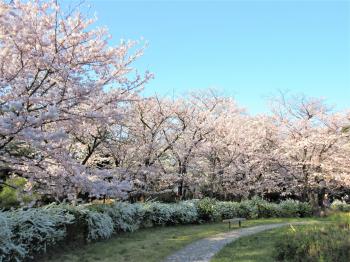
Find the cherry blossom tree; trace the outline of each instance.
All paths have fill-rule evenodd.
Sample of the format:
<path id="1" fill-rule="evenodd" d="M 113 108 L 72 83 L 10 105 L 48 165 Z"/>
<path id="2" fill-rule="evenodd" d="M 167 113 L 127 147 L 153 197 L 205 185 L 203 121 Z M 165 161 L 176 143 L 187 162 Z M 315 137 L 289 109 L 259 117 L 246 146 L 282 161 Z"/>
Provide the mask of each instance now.
<path id="1" fill-rule="evenodd" d="M 84 18 L 82 14 L 74 11 L 66 14 L 55 1 L 47 2 L 31 0 L 23 1 L 0 2 L 0 113 L 0 159 L 2 168 L 10 167 L 12 172 L 28 178 L 31 183 L 64 195 L 68 192 L 87 191 L 93 194 L 120 194 L 126 187 L 115 176 L 87 165 L 89 159 L 101 143 L 107 137 L 109 125 L 114 124 L 122 118 L 123 107 L 148 80 L 151 76 L 148 72 L 143 76 L 138 75 L 130 65 L 142 54 L 142 49 L 133 54 L 128 51 L 137 43 L 133 42 L 122 42 L 116 47 L 109 47 L 108 42 L 110 36 L 104 28 L 91 29 L 94 20 Z"/>
<path id="2" fill-rule="evenodd" d="M 114 158 L 118 158 L 129 159 L 124 163 L 129 163 L 125 167 L 132 176 L 134 185 L 134 192 L 140 196 L 152 193 L 156 194 L 161 191 L 168 190 L 172 185 L 171 176 L 167 175 L 169 171 L 167 167 L 168 156 L 171 146 L 166 142 L 164 134 L 173 127 L 173 101 L 166 99 L 161 99 L 157 97 L 151 97 L 149 98 L 136 100 L 132 105 L 126 125 L 127 129 L 127 138 L 124 142 L 127 149 L 127 157 L 125 153 L 120 154 L 120 147 L 121 143 L 116 142 L 114 147 L 110 144 L 111 151 Z M 173 142 L 177 141 L 177 137 L 173 137 Z"/>
<path id="3" fill-rule="evenodd" d="M 288 98 L 282 95 L 279 99 L 275 100 L 273 111 L 275 120 L 279 127 L 279 146 L 277 152 L 283 165 L 290 170 L 289 174 L 297 184 L 297 188 L 301 193 L 304 198 L 314 203 L 316 207 L 321 204 L 325 193 L 325 188 L 329 189 L 339 183 L 348 186 L 349 173 L 348 158 L 349 153 L 347 140 L 350 135 L 342 131 L 346 123 L 346 118 L 344 114 L 333 112 L 325 105 L 324 101 L 320 99 L 308 98 L 303 96 Z"/>
<path id="4" fill-rule="evenodd" d="M 203 167 L 202 158 L 199 151 L 201 147 L 205 147 L 208 136 L 215 130 L 215 120 L 223 113 L 224 107 L 223 105 L 227 99 L 217 96 L 214 91 L 209 90 L 205 92 L 193 93 L 186 99 L 178 99 L 174 108 L 174 116 L 172 120 L 173 127 L 164 133 L 166 141 L 171 153 L 170 157 L 174 167 L 174 173 L 179 177 L 178 188 L 178 194 L 181 199 L 186 195 L 186 189 L 190 184 L 194 185 L 198 179 L 203 173 Z"/>
<path id="5" fill-rule="evenodd" d="M 0 184 L 5 186 L 7 177 L 14 174 L 27 179 L 26 191 L 33 190 L 57 199 L 99 197 L 119 197 L 128 193 L 143 195 L 177 191 L 178 198 L 197 196 L 198 190 L 209 191 L 209 195 L 227 198 L 239 198 L 272 194 L 296 196 L 321 204 L 324 193 L 350 189 L 350 118 L 349 113 L 336 112 L 329 109 L 322 100 L 302 96 L 289 98 L 284 95 L 273 101 L 272 114 L 250 115 L 232 99 L 219 96 L 211 90 L 193 93 L 181 98 L 173 99 L 161 98 L 156 96 L 144 98 L 138 93 L 153 76 L 147 72 L 141 76 L 133 67 L 133 63 L 143 54 L 143 48 L 137 48 L 138 42 L 123 41 L 117 46 L 111 46 L 108 30 L 94 27 L 94 20 L 85 18 L 78 10 L 62 10 L 56 1 L 25 0 L 6 1 L 0 0 Z"/>
<path id="6" fill-rule="evenodd" d="M 224 199 L 233 198 L 239 199 L 259 194 L 262 195 L 273 188 L 271 181 L 275 176 L 273 169 L 271 168 L 275 162 L 274 155 L 274 150 L 276 147 L 276 129 L 269 117 L 261 116 L 252 117 L 247 114 L 226 114 L 219 119 L 221 120 L 215 124 L 216 128 L 207 146 L 204 150 L 203 155 L 209 165 L 210 175 L 207 182 L 209 186 L 208 193 Z"/>

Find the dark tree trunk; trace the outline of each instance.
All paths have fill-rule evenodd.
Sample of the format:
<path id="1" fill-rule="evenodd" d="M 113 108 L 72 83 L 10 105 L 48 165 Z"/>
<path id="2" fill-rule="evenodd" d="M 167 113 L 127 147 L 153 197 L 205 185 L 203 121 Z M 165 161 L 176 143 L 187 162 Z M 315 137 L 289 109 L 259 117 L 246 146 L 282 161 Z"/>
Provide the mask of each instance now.
<path id="1" fill-rule="evenodd" d="M 184 176 L 186 175 L 187 171 L 186 165 L 180 162 L 179 165 L 179 170 L 178 170 L 181 177 L 181 179 L 178 188 L 178 194 L 179 200 L 183 200 L 185 196 L 186 192 L 185 187 Z"/>

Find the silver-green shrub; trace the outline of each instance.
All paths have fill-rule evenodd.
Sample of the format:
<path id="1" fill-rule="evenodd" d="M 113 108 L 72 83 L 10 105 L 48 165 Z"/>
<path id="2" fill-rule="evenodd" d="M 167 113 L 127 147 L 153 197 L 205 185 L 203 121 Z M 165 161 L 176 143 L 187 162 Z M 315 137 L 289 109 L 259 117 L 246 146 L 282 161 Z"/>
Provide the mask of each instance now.
<path id="1" fill-rule="evenodd" d="M 344 201 L 338 200 L 334 200 L 331 205 L 331 209 L 338 211 L 349 212 L 350 210 L 350 204 L 348 204 Z"/>
<path id="2" fill-rule="evenodd" d="M 2 219 L 5 225 L 4 230 L 1 234 L 1 249 L 4 250 L 4 261 L 9 261 L 14 260 L 19 261 L 24 258 L 31 257 L 32 254 L 38 252 L 46 252 L 47 247 L 54 244 L 64 238 L 66 234 L 66 225 L 71 223 L 74 221 L 74 217 L 66 212 L 64 209 L 57 207 L 49 206 L 45 208 L 33 208 L 26 210 L 20 209 L 18 210 L 2 212 Z M 5 240 L 7 243 L 3 243 Z"/>
<path id="3" fill-rule="evenodd" d="M 157 225 L 161 225 L 172 224 L 176 221 L 173 221 L 174 215 L 174 213 L 173 204 L 168 204 L 156 202 L 150 202 L 144 204 L 145 215 L 145 219 L 149 220 L 152 224 Z"/>
<path id="4" fill-rule="evenodd" d="M 113 233 L 114 229 L 113 221 L 112 219 L 108 214 L 90 210 L 86 209 L 81 211 L 85 213 L 85 217 L 88 227 L 88 237 L 87 235 L 88 240 L 105 239 L 110 238 Z"/>
<path id="5" fill-rule="evenodd" d="M 239 212 L 238 212 L 240 217 L 251 218 L 258 218 L 259 216 L 259 211 L 257 205 L 253 202 L 255 201 L 247 200 L 243 200 L 243 201 L 239 203 Z"/>
<path id="6" fill-rule="evenodd" d="M 132 204 L 125 202 L 117 202 L 117 203 L 103 207 L 102 211 L 108 214 L 112 219 L 114 226 L 115 232 L 123 231 L 124 232 L 131 232 L 137 230 L 140 226 L 143 221 L 144 217 L 145 211 L 142 205 L 137 203 Z"/>
<path id="7" fill-rule="evenodd" d="M 19 261 L 25 257 L 28 252 L 27 251 L 21 243 L 17 244 L 14 241 L 14 237 L 12 229 L 12 222 L 9 218 L 7 212 L 0 211 L 0 223 L 1 227 L 0 234 L 0 261 L 10 261 L 12 260 Z"/>
<path id="8" fill-rule="evenodd" d="M 241 215 L 240 212 L 240 204 L 236 202 L 226 201 L 218 201 L 214 207 L 214 212 L 216 217 L 220 217 L 222 219 L 227 219 L 235 217 L 239 217 Z"/>
<path id="9" fill-rule="evenodd" d="M 177 204 L 173 204 L 173 216 L 172 221 L 176 224 L 185 224 L 194 223 L 198 222 L 198 212 L 194 202 L 192 201 L 184 201 Z"/>
<path id="10" fill-rule="evenodd" d="M 281 201 L 278 206 L 279 207 L 279 211 L 278 215 L 281 217 L 298 217 L 302 216 L 300 210 L 301 205 L 299 201 L 290 199 L 286 199 L 288 200 Z M 302 207 L 305 208 L 305 206 Z"/>

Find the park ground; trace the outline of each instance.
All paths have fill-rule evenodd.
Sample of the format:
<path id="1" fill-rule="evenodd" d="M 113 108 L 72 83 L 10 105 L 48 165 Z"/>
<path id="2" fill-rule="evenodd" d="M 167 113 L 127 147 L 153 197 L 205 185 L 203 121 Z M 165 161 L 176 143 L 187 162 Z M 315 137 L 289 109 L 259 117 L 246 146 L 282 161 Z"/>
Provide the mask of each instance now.
<path id="1" fill-rule="evenodd" d="M 60 261 L 107 261 L 132 262 L 136 261 L 159 262 L 169 255 L 196 240 L 229 231 L 228 225 L 223 223 L 214 223 L 210 224 L 190 225 L 184 225 L 165 227 L 148 228 L 139 230 L 131 233 L 122 233 L 108 240 L 92 243 L 86 246 L 73 248 L 69 247 L 61 248 L 59 252 L 47 256 L 43 261 L 57 262 Z M 214 257 L 213 262 L 219 262 L 236 261 L 240 262 L 247 261 L 273 261 L 273 247 L 275 242 L 282 238 L 285 233 L 292 228 L 287 226 L 260 233 L 251 236 L 243 237 L 225 247 Z M 244 222 L 242 227 L 249 227 L 258 225 L 288 222 L 297 222 L 306 221 L 312 224 L 317 223 L 327 223 L 332 222 L 332 217 L 320 218 L 276 218 L 249 220 Z"/>

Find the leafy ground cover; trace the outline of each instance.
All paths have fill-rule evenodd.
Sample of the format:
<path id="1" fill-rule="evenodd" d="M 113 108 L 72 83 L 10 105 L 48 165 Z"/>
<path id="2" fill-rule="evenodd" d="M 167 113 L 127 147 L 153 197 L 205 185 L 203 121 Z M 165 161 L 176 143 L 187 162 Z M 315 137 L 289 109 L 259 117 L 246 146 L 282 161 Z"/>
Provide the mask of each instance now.
<path id="1" fill-rule="evenodd" d="M 182 225 L 167 227 L 158 227 L 145 229 L 141 229 L 132 233 L 123 233 L 111 239 L 90 244 L 80 248 L 67 247 L 60 249 L 59 253 L 49 254 L 40 261 L 49 261 L 53 262 L 64 261 L 118 261 L 122 262 L 127 261 L 131 262 L 142 261 L 152 262 L 160 261 L 168 255 L 175 251 L 196 240 L 220 233 L 229 231 L 227 224 L 219 223 L 212 224 L 192 225 Z M 318 221 L 321 219 L 313 218 L 270 218 L 264 219 L 249 220 L 243 223 L 243 227 L 249 227 L 262 224 L 302 221 Z"/>

